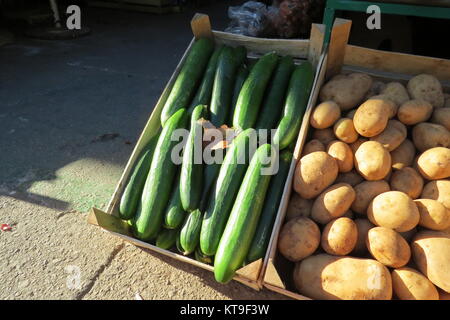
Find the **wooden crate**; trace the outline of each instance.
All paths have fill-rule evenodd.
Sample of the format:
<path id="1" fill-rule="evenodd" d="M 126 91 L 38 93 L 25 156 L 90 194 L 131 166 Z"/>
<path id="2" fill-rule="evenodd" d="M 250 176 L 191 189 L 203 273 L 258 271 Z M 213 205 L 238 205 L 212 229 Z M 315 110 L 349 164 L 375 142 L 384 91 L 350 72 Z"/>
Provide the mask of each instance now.
<path id="1" fill-rule="evenodd" d="M 315 106 L 321 86 L 331 77 L 339 73 L 364 72 L 381 81 L 398 81 L 406 84 L 409 79 L 418 74 L 427 73 L 435 76 L 442 82 L 445 92 L 450 92 L 450 60 L 392 52 L 388 52 L 349 45 L 348 40 L 352 21 L 343 19 L 336 19 L 333 27 L 329 45 L 322 57 L 321 66 L 316 78 L 316 82 L 313 89 L 308 107 L 305 113 L 294 154 L 295 164 L 301 156 L 303 146 L 308 136 L 310 114 Z M 292 189 L 293 171 L 291 170 L 287 180 L 272 234 L 263 270 L 263 286 L 271 290 L 299 300 L 309 300 L 309 298 L 299 294 L 293 285 L 292 276 L 294 264 L 286 259 L 277 252 L 277 243 L 280 230 L 283 224 Z"/>
<path id="2" fill-rule="evenodd" d="M 106 212 L 96 208 L 92 208 L 88 218 L 88 222 L 99 226 L 105 230 L 121 238 L 138 246 L 150 249 L 181 261 L 195 265 L 206 270 L 213 271 L 213 267 L 190 258 L 170 251 L 161 249 L 148 243 L 133 238 L 129 230 L 128 224 L 118 218 L 118 209 L 121 196 L 132 169 L 139 155 L 145 146 L 160 128 L 160 117 L 161 111 L 184 61 L 191 48 L 195 38 L 204 37 L 212 38 L 218 44 L 226 44 L 232 46 L 242 45 L 247 48 L 249 58 L 253 58 L 274 50 L 281 55 L 291 55 L 296 61 L 308 59 L 318 71 L 319 56 L 322 51 L 322 47 L 324 35 L 324 26 L 316 24 L 312 26 L 310 40 L 284 40 L 255 38 L 212 30 L 208 15 L 196 14 L 190 23 L 194 36 L 190 44 L 172 75 L 155 107 L 134 149 L 108 205 Z M 263 280 L 261 271 L 265 267 L 264 259 L 260 259 L 238 270 L 234 279 L 258 290 L 262 287 Z M 295 165 L 293 161 L 291 168 L 291 172 Z"/>

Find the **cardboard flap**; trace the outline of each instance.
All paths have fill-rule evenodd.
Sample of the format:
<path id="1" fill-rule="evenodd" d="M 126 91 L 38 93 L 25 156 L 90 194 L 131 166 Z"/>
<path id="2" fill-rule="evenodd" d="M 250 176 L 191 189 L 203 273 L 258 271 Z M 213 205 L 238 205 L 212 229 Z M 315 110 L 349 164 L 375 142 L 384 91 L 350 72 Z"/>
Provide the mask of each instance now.
<path id="1" fill-rule="evenodd" d="M 244 277 L 252 280 L 257 281 L 263 262 L 262 258 L 261 258 L 249 264 L 244 267 L 237 270 L 236 273 L 237 274 Z"/>
<path id="2" fill-rule="evenodd" d="M 269 259 L 266 271 L 264 278 L 264 282 L 272 285 L 277 287 L 285 289 L 285 286 L 279 275 L 277 270 L 273 263 L 273 259 Z"/>
<path id="3" fill-rule="evenodd" d="M 191 22 L 191 28 L 194 35 L 196 39 L 201 38 L 213 38 L 213 35 L 210 22 L 209 16 L 205 14 L 196 13 L 192 19 Z"/>
<path id="4" fill-rule="evenodd" d="M 125 235 L 130 236 L 132 235 L 129 224 L 127 222 L 94 207 L 90 211 L 88 215 L 87 222 L 90 224 L 98 226 L 109 231 L 114 232 Z"/>

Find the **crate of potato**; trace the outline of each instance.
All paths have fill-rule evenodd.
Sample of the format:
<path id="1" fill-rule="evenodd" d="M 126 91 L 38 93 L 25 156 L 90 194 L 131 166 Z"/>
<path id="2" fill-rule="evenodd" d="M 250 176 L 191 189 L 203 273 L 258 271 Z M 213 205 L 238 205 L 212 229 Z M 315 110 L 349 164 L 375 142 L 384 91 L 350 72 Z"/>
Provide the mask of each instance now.
<path id="1" fill-rule="evenodd" d="M 301 131 L 304 135 L 292 181 L 292 192 L 283 199 L 270 248 L 264 284 L 267 288 L 298 299 L 448 299 L 450 295 L 450 152 L 450 60 L 440 59 L 367 49 L 349 45 L 341 39 L 348 39 L 351 21 L 336 20 L 327 54 L 320 76 L 318 100 L 315 107 L 307 111 Z"/>

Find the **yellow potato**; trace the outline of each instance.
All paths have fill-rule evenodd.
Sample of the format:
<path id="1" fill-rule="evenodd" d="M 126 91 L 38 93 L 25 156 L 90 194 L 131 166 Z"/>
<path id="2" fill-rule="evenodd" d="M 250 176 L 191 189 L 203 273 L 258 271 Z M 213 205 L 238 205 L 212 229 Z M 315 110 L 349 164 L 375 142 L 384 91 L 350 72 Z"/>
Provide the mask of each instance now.
<path id="1" fill-rule="evenodd" d="M 436 147 L 450 147 L 450 132 L 441 125 L 424 122 L 417 125 L 413 127 L 412 133 L 413 141 L 417 149 L 422 152 L 428 149 Z"/>
<path id="2" fill-rule="evenodd" d="M 297 217 L 309 217 L 311 213 L 311 210 L 313 201 L 309 199 L 303 199 L 300 195 L 295 192 L 292 192 L 288 206 L 286 214 L 286 220 L 290 220 Z"/>
<path id="3" fill-rule="evenodd" d="M 354 223 L 352 219 L 345 217 L 340 217 L 329 222 L 325 227 L 322 233 L 321 240 L 321 245 L 324 250 L 328 253 L 334 255 L 346 255 L 350 253 L 354 248 L 356 244 L 357 240 L 358 233 L 356 224 Z"/>
<path id="4" fill-rule="evenodd" d="M 366 181 L 362 182 L 354 187 L 355 195 L 355 199 L 351 206 L 351 210 L 359 214 L 365 215 L 369 206 L 370 202 L 377 196 L 382 193 L 390 191 L 390 187 L 388 183 L 382 179 L 378 181 Z"/>
<path id="5" fill-rule="evenodd" d="M 410 79 L 407 86 L 408 92 L 412 99 L 422 99 L 427 101 L 433 105 L 433 107 L 438 108 L 443 107 L 444 103 L 444 95 L 443 91 L 442 86 L 438 79 L 431 75 L 425 74 L 421 74 Z"/>
<path id="6" fill-rule="evenodd" d="M 439 300 L 439 294 L 435 286 L 422 274 L 416 270 L 406 267 L 394 269 L 391 274 L 394 294 L 401 300 Z"/>
<path id="7" fill-rule="evenodd" d="M 380 94 L 387 96 L 389 100 L 393 101 L 396 105 L 400 105 L 409 100 L 410 98 L 406 89 L 401 83 L 397 82 L 391 82 L 386 84 L 384 88 L 381 90 Z"/>
<path id="8" fill-rule="evenodd" d="M 312 127 L 319 129 L 323 129 L 327 128 L 331 126 L 339 119 L 341 115 L 341 111 L 337 103 L 333 101 L 326 101 L 319 104 L 312 112 L 310 119 L 310 123 Z"/>
<path id="9" fill-rule="evenodd" d="M 374 141 L 368 141 L 361 144 L 355 153 L 355 167 L 358 172 L 367 180 L 380 180 L 386 177 L 389 173 L 391 169 L 391 157 L 389 152 L 385 149 L 381 143 Z"/>
<path id="10" fill-rule="evenodd" d="M 417 226 L 420 217 L 418 209 L 416 205 L 411 198 L 404 193 L 399 191 L 388 191 L 377 196 L 373 199 L 368 208 L 367 213 L 368 219 L 375 225 L 392 229 L 398 232 L 403 232 L 408 231 Z"/>
<path id="11" fill-rule="evenodd" d="M 362 182 L 364 180 L 354 169 L 348 172 L 340 173 L 339 172 L 338 176 L 335 181 L 336 185 L 338 183 L 346 183 L 352 186 L 352 187 Z"/>
<path id="12" fill-rule="evenodd" d="M 386 127 L 389 119 L 390 113 L 391 108 L 389 104 L 386 100 L 378 99 L 370 99 L 360 105 L 355 113 L 353 120 L 353 124 L 355 128 L 356 132 L 365 137 L 373 137 L 381 133 Z"/>
<path id="13" fill-rule="evenodd" d="M 413 143 L 408 139 L 405 139 L 395 150 L 391 151 L 392 168 L 395 169 L 401 169 L 405 167 L 411 166 L 413 163 L 414 158 L 415 154 L 415 147 Z"/>
<path id="14" fill-rule="evenodd" d="M 446 233 L 438 231 L 422 231 L 417 233 L 411 244 L 411 248 L 414 261 L 420 271 L 436 286 L 450 293 L 450 235 Z"/>
<path id="15" fill-rule="evenodd" d="M 425 199 L 431 199 L 436 200 L 443 204 L 447 209 L 450 209 L 450 180 L 436 180 L 430 182 L 425 185 L 421 194 L 420 198 Z"/>
<path id="16" fill-rule="evenodd" d="M 375 227 L 368 219 L 361 219 L 359 218 L 354 220 L 355 224 L 356 224 L 357 228 L 358 235 L 356 244 L 354 249 L 352 252 L 352 256 L 353 254 L 358 255 L 362 255 L 366 253 L 367 251 L 366 241 L 367 235 L 369 230 Z"/>
<path id="17" fill-rule="evenodd" d="M 293 277 L 295 285 L 299 293 L 314 299 L 341 300 L 390 300 L 392 297 L 392 282 L 389 270 L 382 264 L 372 259 L 368 259 L 356 258 L 344 256 L 334 256 L 326 254 L 319 254 L 307 258 L 296 264 Z"/>
<path id="18" fill-rule="evenodd" d="M 338 174 L 338 166 L 335 159 L 325 152 L 318 151 L 309 154 L 303 157 L 298 161 L 294 175 L 294 189 L 302 198 L 310 199 L 314 198 L 334 182 Z"/>
<path id="19" fill-rule="evenodd" d="M 376 141 L 381 143 L 388 151 L 392 151 L 396 149 L 405 139 L 407 135 L 407 128 L 400 122 L 396 120 L 389 120 L 387 126 L 383 132 L 378 135 L 369 139 L 372 141 Z"/>
<path id="20" fill-rule="evenodd" d="M 350 185 L 343 183 L 339 184 L 336 184 L 328 188 L 316 198 L 313 204 L 311 212 L 311 218 L 318 223 L 325 224 L 329 222 L 333 219 L 343 216 L 349 209 L 351 205 L 355 198 L 355 193 L 353 189 Z"/>
<path id="21" fill-rule="evenodd" d="M 430 117 L 433 111 L 433 106 L 428 102 L 424 100 L 411 100 L 402 104 L 399 109 L 397 115 L 398 119 L 405 125 L 413 125 L 422 122 L 427 121 Z"/>
<path id="22" fill-rule="evenodd" d="M 327 153 L 331 156 L 336 160 L 338 166 L 339 172 L 350 172 L 353 168 L 353 154 L 351 148 L 345 143 L 341 141 L 336 140 L 329 143 L 327 147 Z"/>
<path id="23" fill-rule="evenodd" d="M 346 143 L 351 143 L 355 142 L 358 138 L 358 134 L 355 129 L 353 123 L 352 119 L 346 118 L 340 118 L 335 124 L 333 129 L 334 131 L 334 135 L 340 140 Z"/>
<path id="24" fill-rule="evenodd" d="M 414 201 L 419 211 L 420 216 L 419 225 L 429 229 L 438 231 L 445 230 L 450 227 L 450 210 L 448 209 L 442 204 L 436 200 L 428 199 L 416 199 Z"/>
<path id="25" fill-rule="evenodd" d="M 332 141 L 336 139 L 332 128 L 328 128 L 326 129 L 315 129 L 313 132 L 312 138 L 318 140 L 325 146 Z"/>
<path id="26" fill-rule="evenodd" d="M 355 142 L 350 144 L 350 146 L 354 154 L 355 154 L 358 149 L 362 144 L 363 143 L 370 140 L 367 140 L 369 139 L 363 137 L 359 137 Z"/>
<path id="27" fill-rule="evenodd" d="M 396 116 L 398 108 L 398 105 L 394 102 L 386 95 L 381 94 L 379 95 L 373 96 L 368 99 L 379 100 L 383 100 L 385 103 L 387 108 L 389 109 L 388 116 L 390 119 Z"/>
<path id="28" fill-rule="evenodd" d="M 450 103 L 448 107 L 435 109 L 433 112 L 430 122 L 444 126 L 447 130 L 450 130 Z M 447 100 L 450 102 L 450 99 Z"/>
<path id="29" fill-rule="evenodd" d="M 417 164 L 419 171 L 425 179 L 432 180 L 444 179 L 445 178 L 450 177 L 450 149 L 442 147 L 436 147 L 427 150 L 420 155 L 418 159 Z"/>
<path id="30" fill-rule="evenodd" d="M 325 151 L 326 149 L 323 143 L 316 139 L 312 139 L 314 140 L 311 140 L 307 143 L 305 145 L 303 149 L 303 156 L 304 156 L 310 153 L 318 151 Z"/>
<path id="31" fill-rule="evenodd" d="M 320 231 L 318 227 L 311 219 L 303 217 L 297 217 L 291 220 L 290 220 L 282 227 L 278 241 L 278 249 L 283 256 L 287 259 L 294 262 L 299 261 L 314 253 L 314 252 L 318 247 L 320 243 Z"/>
<path id="32" fill-rule="evenodd" d="M 391 175 L 390 182 L 391 190 L 401 191 L 407 194 L 410 198 L 415 199 L 419 197 L 422 191 L 424 182 L 422 178 L 418 172 L 414 169 L 410 167 L 404 167 L 404 168 L 396 171 Z"/>
<path id="33" fill-rule="evenodd" d="M 383 227 L 374 227 L 368 231 L 368 234 L 366 240 L 366 244 L 369 251 L 376 260 L 389 267 L 398 268 L 407 264 L 410 259 L 411 255 L 410 247 L 404 238 L 397 232 L 391 229 Z"/>

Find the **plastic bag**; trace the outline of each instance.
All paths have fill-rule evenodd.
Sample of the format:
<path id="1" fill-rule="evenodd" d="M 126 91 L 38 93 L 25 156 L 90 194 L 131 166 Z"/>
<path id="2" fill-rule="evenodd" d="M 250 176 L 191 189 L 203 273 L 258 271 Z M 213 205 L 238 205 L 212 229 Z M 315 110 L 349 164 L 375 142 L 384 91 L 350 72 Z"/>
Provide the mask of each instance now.
<path id="1" fill-rule="evenodd" d="M 228 32 L 250 36 L 256 37 L 265 35 L 268 28 L 270 28 L 271 22 L 268 16 L 268 11 L 267 6 L 263 3 L 255 1 L 249 1 L 240 6 L 231 6 L 228 10 L 228 15 L 231 21 L 228 27 L 225 31 Z"/>

